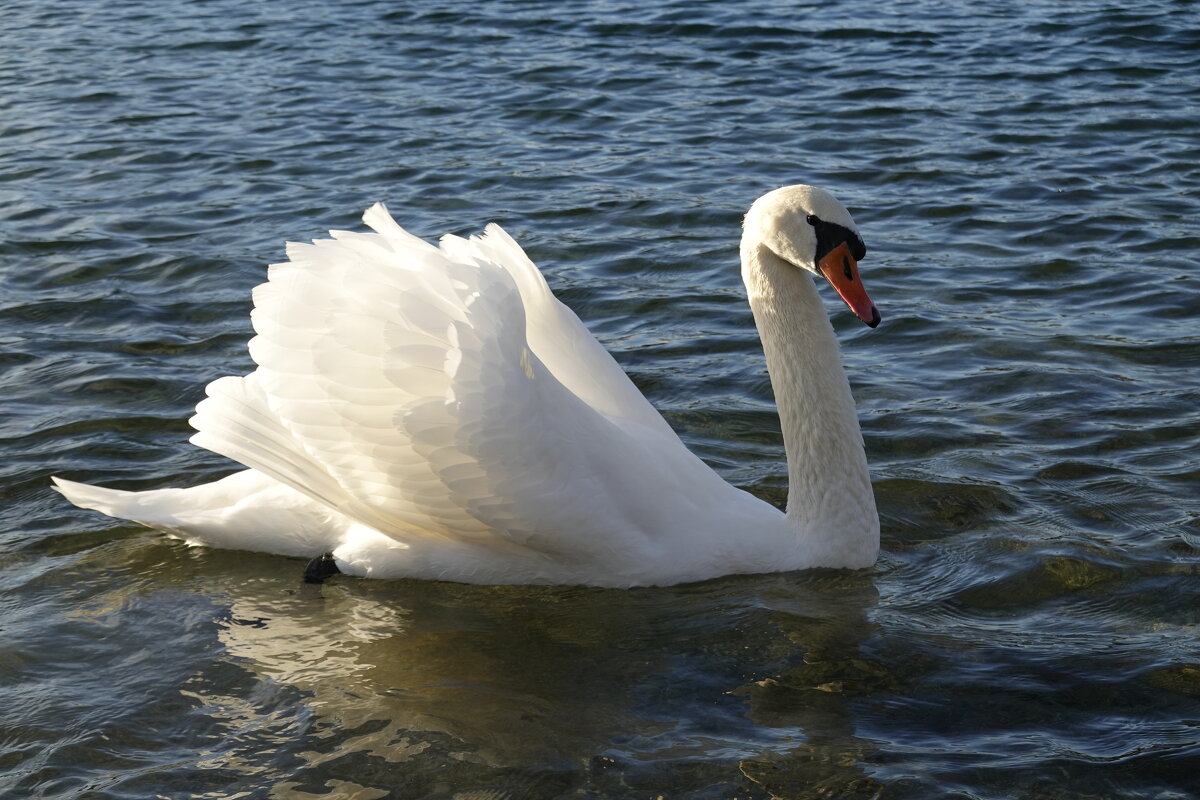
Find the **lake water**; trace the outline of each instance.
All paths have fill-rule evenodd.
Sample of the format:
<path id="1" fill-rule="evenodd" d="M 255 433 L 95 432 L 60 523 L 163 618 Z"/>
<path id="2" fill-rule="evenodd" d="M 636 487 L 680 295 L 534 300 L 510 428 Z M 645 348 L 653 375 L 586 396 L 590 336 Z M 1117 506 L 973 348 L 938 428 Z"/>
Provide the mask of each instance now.
<path id="1" fill-rule="evenodd" d="M 0 796 L 7 798 L 810 798 L 1192 798 L 1200 793 L 1200 14 L 1191 2 L 669 2 L 232 2 L 7 2 L 0 34 L 0 532 Z M 366 206 L 384 199 L 401 223 L 426 238 L 502 222 L 689 444 L 733 483 L 782 504 L 786 481 L 777 418 L 736 264 L 740 214 L 763 190 L 801 181 L 828 187 L 852 209 L 870 251 L 861 268 L 885 321 L 869 331 L 826 292 L 857 399 L 883 525 L 883 551 L 875 570 L 743 576 L 666 589 L 503 588 L 337 578 L 318 590 L 299 586 L 300 560 L 199 549 L 70 506 L 48 488 L 50 474 L 126 488 L 194 485 L 231 472 L 233 464 L 189 445 L 186 420 L 208 380 L 248 370 L 250 291 L 289 241 L 354 227 Z"/>

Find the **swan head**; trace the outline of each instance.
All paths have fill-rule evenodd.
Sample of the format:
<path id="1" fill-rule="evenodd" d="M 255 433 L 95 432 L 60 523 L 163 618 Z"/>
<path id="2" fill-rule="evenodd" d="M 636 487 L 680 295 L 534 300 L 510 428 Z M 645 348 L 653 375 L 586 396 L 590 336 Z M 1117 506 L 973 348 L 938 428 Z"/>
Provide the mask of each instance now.
<path id="1" fill-rule="evenodd" d="M 762 196 L 751 207 L 744 221 L 744 239 L 765 247 L 788 264 L 828 280 L 852 312 L 872 329 L 881 322 L 881 316 L 862 284 L 857 263 L 865 256 L 866 248 L 848 211 L 836 198 L 820 188 L 804 185 L 795 185 L 777 189 Z"/>

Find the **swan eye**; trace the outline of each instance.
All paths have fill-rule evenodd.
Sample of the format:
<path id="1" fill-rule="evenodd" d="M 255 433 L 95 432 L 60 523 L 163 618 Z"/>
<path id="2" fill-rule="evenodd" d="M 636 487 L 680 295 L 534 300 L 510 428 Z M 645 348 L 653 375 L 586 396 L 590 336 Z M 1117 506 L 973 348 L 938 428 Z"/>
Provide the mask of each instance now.
<path id="1" fill-rule="evenodd" d="M 821 221 L 816 215 L 809 214 L 806 219 L 807 223 L 811 226 L 816 227 Z"/>

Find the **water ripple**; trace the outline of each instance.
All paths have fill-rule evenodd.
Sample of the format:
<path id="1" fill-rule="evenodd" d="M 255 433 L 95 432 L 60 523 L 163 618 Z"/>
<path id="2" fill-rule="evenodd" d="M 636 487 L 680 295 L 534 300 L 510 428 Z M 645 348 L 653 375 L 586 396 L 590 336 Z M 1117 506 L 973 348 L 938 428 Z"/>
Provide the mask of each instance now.
<path id="1" fill-rule="evenodd" d="M 1194 791 L 1200 706 L 1196 558 L 1200 552 L 1197 279 L 1200 155 L 1194 116 L 1200 67 L 1193 10 L 1185 3 L 975 4 L 968 10 L 931 1 L 786 7 L 764 2 L 546 4 L 509 0 L 456 9 L 401 2 L 255 4 L 64 0 L 53 7 L 20 1 L 6 9 L 0 72 L 0 495 L 6 502 L 0 606 L 7 643 L 0 658 L 0 782 L 21 797 L 275 796 L 444 797 L 1184 797 Z M 874 573 L 744 576 L 688 587 L 630 592 L 341 582 L 315 596 L 297 589 L 298 563 L 265 556 L 196 550 L 68 508 L 46 488 L 50 473 L 134 488 L 198 484 L 233 469 L 224 459 L 188 446 L 186 419 L 208 380 L 248 369 L 249 291 L 288 241 L 357 226 L 361 209 L 384 199 L 407 227 L 427 238 L 503 222 L 690 445 L 730 480 L 781 506 L 786 494 L 777 419 L 736 270 L 739 215 L 762 190 L 798 180 L 831 187 L 853 210 L 871 251 L 862 268 L 886 322 L 869 332 L 829 302 L 859 406 L 883 527 L 884 552 Z"/>

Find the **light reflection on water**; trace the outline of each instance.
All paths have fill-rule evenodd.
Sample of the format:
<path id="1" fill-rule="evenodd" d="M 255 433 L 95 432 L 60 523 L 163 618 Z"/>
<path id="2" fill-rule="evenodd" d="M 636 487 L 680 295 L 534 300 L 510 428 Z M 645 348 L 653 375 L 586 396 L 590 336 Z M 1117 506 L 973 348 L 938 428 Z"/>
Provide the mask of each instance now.
<path id="1" fill-rule="evenodd" d="M 1194 795 L 1200 755 L 1200 469 L 1198 164 L 1195 13 L 1185 2 L 972 4 L 848 2 L 812 8 L 768 3 L 539 4 L 512 0 L 435 10 L 404 2 L 254 4 L 10 2 L 0 41 L 0 493 L 7 514 L 0 535 L 0 797 L 501 798 L 787 797 L 1176 798 Z M 692 448 L 732 482 L 780 505 L 785 491 L 777 419 L 736 268 L 739 215 L 761 191 L 800 180 L 830 187 L 852 210 L 870 249 L 862 270 L 886 322 L 871 332 L 830 304 L 859 408 L 883 526 L 883 553 L 874 572 L 735 577 L 694 586 L 624 592 L 333 581 L 317 594 L 301 589 L 295 560 L 197 550 L 68 507 L 47 488 L 51 473 L 126 488 L 192 485 L 226 474 L 226 461 L 187 445 L 187 420 L 207 381 L 248 368 L 249 292 L 287 240 L 310 240 L 383 199 L 409 229 L 428 237 L 504 223 Z"/>
<path id="2" fill-rule="evenodd" d="M 378 736 L 415 731 L 441 733 L 463 742 L 475 757 L 497 766 L 579 762 L 628 731 L 637 730 L 645 748 L 658 753 L 694 752 L 693 737 L 735 752 L 758 738 L 753 727 L 737 722 L 742 705 L 723 696 L 747 687 L 706 678 L 709 697 L 676 698 L 684 706 L 708 707 L 714 719 L 728 717 L 720 726 L 666 712 L 671 683 L 732 659 L 751 642 L 780 652 L 756 653 L 741 669 L 770 664 L 795 653 L 787 643 L 760 637 L 773 626 L 767 618 L 796 614 L 779 607 L 800 605 L 812 629 L 831 616 L 846 626 L 845 612 L 858 597 L 826 592 L 781 598 L 760 597 L 761 588 L 734 585 L 693 589 L 619 592 L 567 589 L 534 590 L 407 586 L 383 593 L 383 602 L 328 586 L 321 601 L 293 609 L 236 600 L 220 638 L 234 658 L 247 660 L 258 674 L 311 692 L 318 717 L 324 707 L 354 728 L 369 719 L 386 719 L 393 730 Z M 799 626 L 785 635 L 788 642 L 818 635 Z M 725 612 L 723 625 L 715 628 L 708 619 L 715 607 Z M 725 679 L 743 680 L 738 672 Z"/>
<path id="3" fill-rule="evenodd" d="M 150 612 L 188 630 L 197 669 L 177 687 L 188 708 L 183 718 L 158 714 L 152 701 L 142 703 L 141 724 L 150 731 L 207 731 L 209 743 L 191 762 L 197 775 L 254 775 L 256 784 L 306 797 L 333 779 L 344 790 L 394 790 L 400 774 L 409 796 L 472 788 L 515 796 L 550 796 L 583 783 L 595 790 L 661 782 L 663 769 L 694 779 L 697 773 L 724 764 L 726 782 L 741 774 L 766 785 L 802 774 L 828 782 L 867 780 L 852 757 L 871 748 L 856 736 L 846 699 L 896 685 L 887 667 L 861 654 L 862 644 L 875 630 L 868 617 L 878 597 L 870 577 L 829 572 L 805 575 L 737 577 L 686 587 L 621 591 L 574 588 L 479 587 L 413 582 L 378 583 L 337 579 L 319 588 L 298 583 L 299 562 L 241 554 L 204 553 L 169 544 L 165 563 L 162 542 L 143 536 L 130 548 L 105 548 L 105 555 L 154 580 L 81 603 L 71 617 L 119 627 Z M 91 550 L 83 574 L 105 566 Z M 830 772 L 830 754 L 842 765 Z"/>

